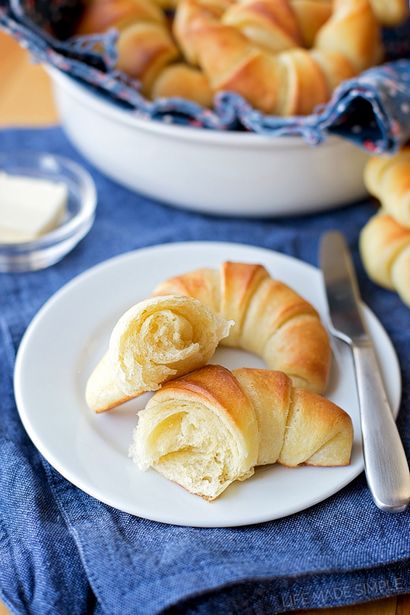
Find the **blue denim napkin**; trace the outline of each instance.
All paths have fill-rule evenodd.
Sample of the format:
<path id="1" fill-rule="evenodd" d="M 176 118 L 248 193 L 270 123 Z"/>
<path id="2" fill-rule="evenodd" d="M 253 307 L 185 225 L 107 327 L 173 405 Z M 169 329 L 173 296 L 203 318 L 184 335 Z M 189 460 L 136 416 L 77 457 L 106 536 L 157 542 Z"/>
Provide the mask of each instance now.
<path id="1" fill-rule="evenodd" d="M 410 138 L 410 20 L 399 28 L 385 31 L 385 46 L 387 58 L 393 61 L 371 69 L 345 82 L 337 88 L 328 104 L 321 106 L 308 116 L 286 118 L 266 115 L 256 110 L 239 95 L 231 92 L 221 92 L 215 96 L 213 110 L 206 109 L 195 103 L 181 98 L 172 98 L 150 101 L 141 96 L 139 83 L 115 70 L 117 33 L 113 31 L 103 35 L 67 38 L 72 31 L 72 25 L 82 4 L 81 0 L 0 0 L 0 27 L 6 30 L 31 52 L 35 59 L 68 74 L 98 95 L 108 98 L 111 102 L 148 119 L 216 130 L 245 130 L 272 136 L 300 135 L 309 143 L 318 143 L 324 140 L 329 132 L 341 135 L 371 152 L 394 152 Z M 96 52 L 96 42 L 100 51 Z"/>
<path id="2" fill-rule="evenodd" d="M 393 293 L 377 288 L 366 278 L 357 253 L 357 233 L 376 208 L 371 202 L 361 202 L 344 209 L 298 218 L 274 220 L 219 219 L 176 210 L 125 190 L 91 169 L 98 187 L 99 201 L 95 225 L 85 240 L 59 264 L 44 271 L 18 275 L 0 274 L 0 405 L 0 594 L 14 613 L 36 615 L 151 615 L 159 613 L 199 615 L 211 613 L 261 615 L 312 607 L 332 606 L 364 601 L 410 591 L 410 566 L 409 513 L 393 516 L 380 512 L 373 503 L 362 475 L 333 497 L 312 508 L 284 519 L 256 526 L 230 529 L 198 529 L 169 526 L 134 517 L 110 508 L 75 488 L 50 467 L 32 445 L 19 422 L 12 391 L 12 374 L 15 354 L 23 332 L 38 309 L 63 284 L 92 265 L 120 253 L 159 243 L 190 240 L 227 240 L 271 248 L 316 265 L 318 239 L 323 231 L 334 228 L 345 232 L 354 255 L 364 298 L 381 320 L 396 346 L 403 370 L 403 399 L 398 424 L 407 452 L 410 448 L 410 312 Z M 66 155 L 88 166 L 67 142 L 60 128 L 41 130 L 7 130 L 0 133 L 0 150 L 8 152 L 20 148 L 49 151 Z"/>

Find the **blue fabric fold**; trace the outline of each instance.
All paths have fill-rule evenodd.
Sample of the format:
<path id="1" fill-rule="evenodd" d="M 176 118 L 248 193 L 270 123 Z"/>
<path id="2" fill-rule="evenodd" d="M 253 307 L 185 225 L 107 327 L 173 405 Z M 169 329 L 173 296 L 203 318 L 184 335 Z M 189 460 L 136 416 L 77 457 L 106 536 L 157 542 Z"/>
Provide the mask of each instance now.
<path id="1" fill-rule="evenodd" d="M 313 145 L 323 141 L 329 133 L 334 133 L 373 153 L 394 152 L 410 139 L 410 21 L 399 28 L 385 32 L 386 57 L 394 61 L 371 69 L 344 83 L 334 92 L 332 99 L 309 116 L 284 118 L 266 115 L 256 110 L 239 95 L 231 92 L 222 92 L 215 96 L 213 110 L 206 109 L 188 100 L 172 98 L 149 101 L 140 94 L 140 84 L 115 70 L 117 32 L 111 31 L 104 35 L 58 39 L 54 33 L 70 34 L 70 20 L 74 22 L 77 8 L 81 6 L 81 0 L 54 0 L 50 2 L 18 0 L 0 0 L 0 26 L 28 48 L 35 60 L 53 66 L 86 86 L 90 91 L 139 116 L 152 120 L 216 130 L 245 130 L 271 136 L 298 135 Z"/>
<path id="2" fill-rule="evenodd" d="M 410 312 L 395 295 L 376 286 L 365 275 L 357 251 L 358 232 L 375 210 L 374 203 L 366 201 L 333 211 L 294 219 L 266 220 L 217 218 L 176 210 L 126 190 L 94 171 L 72 148 L 59 127 L 43 130 L 7 130 L 0 132 L 0 151 L 11 152 L 16 148 L 65 154 L 89 168 L 96 180 L 99 198 L 96 221 L 89 235 L 63 261 L 49 269 L 30 274 L 0 274 L 0 362 L 3 371 L 0 386 L 0 594 L 14 613 L 33 615 L 157 615 L 205 615 L 211 613 L 263 615 L 314 607 L 342 605 L 410 592 L 410 571 L 409 512 L 393 516 L 379 511 L 373 503 L 362 475 L 340 492 L 316 506 L 282 520 L 250 527 L 227 529 L 199 529 L 170 526 L 141 519 L 116 510 L 83 493 L 60 476 L 35 450 L 19 422 L 12 391 L 12 373 L 16 351 L 27 325 L 43 303 L 66 282 L 89 267 L 119 253 L 159 243 L 195 240 L 224 240 L 246 243 L 280 251 L 316 265 L 318 240 L 323 231 L 334 228 L 344 232 L 353 251 L 363 297 L 384 324 L 398 352 L 403 374 L 403 395 L 398 424 L 407 454 L 410 450 Z"/>

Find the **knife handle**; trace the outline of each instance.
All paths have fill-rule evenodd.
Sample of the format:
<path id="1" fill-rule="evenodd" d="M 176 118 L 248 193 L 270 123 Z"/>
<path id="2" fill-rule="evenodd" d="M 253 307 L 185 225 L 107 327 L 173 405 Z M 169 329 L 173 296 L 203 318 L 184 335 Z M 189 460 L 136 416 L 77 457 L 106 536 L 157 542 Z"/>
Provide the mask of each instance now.
<path id="1" fill-rule="evenodd" d="M 410 501 L 410 473 L 404 449 L 393 416 L 374 351 L 370 344 L 363 343 L 353 347 L 353 353 L 360 409 L 364 456 L 367 481 L 376 505 L 382 510 L 390 512 L 403 512 Z"/>

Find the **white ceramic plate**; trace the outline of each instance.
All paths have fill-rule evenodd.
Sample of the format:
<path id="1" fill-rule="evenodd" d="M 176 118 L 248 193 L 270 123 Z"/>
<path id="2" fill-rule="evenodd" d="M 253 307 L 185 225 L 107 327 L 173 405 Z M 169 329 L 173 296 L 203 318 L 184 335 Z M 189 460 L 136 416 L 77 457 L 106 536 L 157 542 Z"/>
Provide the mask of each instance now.
<path id="1" fill-rule="evenodd" d="M 217 266 L 225 259 L 263 263 L 272 275 L 288 283 L 314 305 L 325 319 L 324 301 L 320 275 L 316 269 L 297 260 L 271 251 L 229 243 L 185 243 L 149 248 L 114 258 L 77 277 L 50 299 L 36 316 L 25 334 L 18 353 L 15 372 L 15 394 L 21 419 L 31 439 L 47 460 L 67 479 L 89 494 L 112 506 L 135 515 L 166 523 L 207 527 L 236 526 L 261 522 L 286 516 L 318 503 L 341 489 L 363 470 L 360 440 L 360 428 L 354 378 L 349 350 L 342 345 L 334 346 L 333 366 L 327 395 L 349 412 L 354 422 L 355 437 L 351 466 L 339 468 L 285 468 L 278 465 L 258 469 L 250 480 L 232 485 L 218 500 L 210 504 L 190 494 L 153 471 L 142 472 L 129 460 L 127 453 L 138 410 L 146 404 L 147 396 L 131 401 L 120 410 L 95 416 L 85 405 L 84 392 L 87 377 L 106 347 L 111 329 L 120 315 L 131 305 L 149 295 L 155 285 L 165 278 L 201 266 Z M 401 391 L 400 373 L 396 355 L 387 335 L 376 317 L 366 307 L 365 317 L 377 350 L 390 400 L 397 415 Z M 231 368 L 242 366 L 263 367 L 261 359 L 242 351 L 221 348 L 212 360 Z"/>

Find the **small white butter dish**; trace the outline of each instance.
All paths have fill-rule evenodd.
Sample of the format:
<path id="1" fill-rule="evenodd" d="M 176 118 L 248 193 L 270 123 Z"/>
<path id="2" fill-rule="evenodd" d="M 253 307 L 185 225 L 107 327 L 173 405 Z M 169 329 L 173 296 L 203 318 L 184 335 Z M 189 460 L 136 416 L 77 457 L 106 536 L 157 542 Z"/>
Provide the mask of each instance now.
<path id="1" fill-rule="evenodd" d="M 50 213 L 53 208 L 58 221 L 58 226 L 31 240 L 19 241 L 17 237 L 13 237 L 2 242 L 0 236 L 0 271 L 5 272 L 33 271 L 51 266 L 60 260 L 75 247 L 80 240 L 88 233 L 94 221 L 97 198 L 95 185 L 89 173 L 73 161 L 53 154 L 32 152 L 0 153 L 0 179 L 3 178 L 3 198 L 9 200 L 4 208 L 11 223 L 16 223 L 9 206 L 15 202 L 23 207 L 24 194 L 27 193 L 27 200 L 38 198 L 39 217 L 35 216 L 35 202 L 32 203 L 33 211 L 28 207 L 22 236 L 26 236 L 27 229 L 38 233 L 42 223 L 47 231 L 47 223 L 54 227 L 51 212 L 49 221 L 40 210 L 45 198 L 50 195 Z M 32 223 L 27 218 L 27 212 L 34 213 Z"/>
<path id="2" fill-rule="evenodd" d="M 12 175 L 0 171 L 0 243 L 22 243 L 32 241 L 37 239 L 58 227 L 65 217 L 67 204 L 68 190 L 64 182 L 51 181 L 47 179 Z"/>

